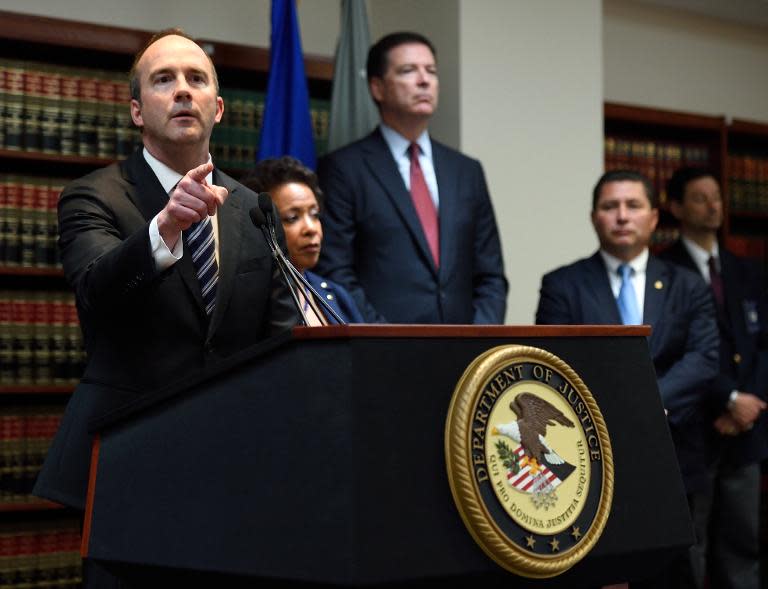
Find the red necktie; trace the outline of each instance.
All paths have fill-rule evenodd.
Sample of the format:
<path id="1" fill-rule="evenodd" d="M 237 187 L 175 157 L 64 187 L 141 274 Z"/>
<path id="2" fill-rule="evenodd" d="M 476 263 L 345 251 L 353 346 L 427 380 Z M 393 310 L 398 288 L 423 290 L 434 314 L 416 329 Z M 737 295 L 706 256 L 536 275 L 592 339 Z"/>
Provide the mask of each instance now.
<path id="1" fill-rule="evenodd" d="M 423 229 L 436 267 L 439 267 L 439 232 L 437 211 L 424 177 L 419 161 L 419 147 L 416 143 L 412 143 L 409 148 L 410 154 L 410 188 L 412 199 Z"/>
<path id="2" fill-rule="evenodd" d="M 710 278 L 710 283 L 716 302 L 720 308 L 724 306 L 724 292 L 722 278 L 718 270 L 714 256 L 710 256 L 708 263 Z"/>

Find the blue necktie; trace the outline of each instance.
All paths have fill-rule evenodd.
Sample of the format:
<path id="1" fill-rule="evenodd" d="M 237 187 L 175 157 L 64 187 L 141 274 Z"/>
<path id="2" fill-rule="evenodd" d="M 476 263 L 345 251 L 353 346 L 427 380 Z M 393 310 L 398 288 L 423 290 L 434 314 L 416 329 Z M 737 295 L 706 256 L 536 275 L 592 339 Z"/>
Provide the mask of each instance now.
<path id="1" fill-rule="evenodd" d="M 621 285 L 617 301 L 623 325 L 638 325 L 642 324 L 642 317 L 638 307 L 635 291 L 631 281 L 631 276 L 632 268 L 626 264 L 621 264 L 618 268 L 618 273 L 621 277 Z"/>
<path id="2" fill-rule="evenodd" d="M 185 233 L 185 238 L 192 255 L 192 261 L 194 265 L 200 286 L 206 314 L 210 315 L 215 307 L 216 289 L 219 273 L 215 255 L 215 241 L 210 216 L 191 226 Z"/>

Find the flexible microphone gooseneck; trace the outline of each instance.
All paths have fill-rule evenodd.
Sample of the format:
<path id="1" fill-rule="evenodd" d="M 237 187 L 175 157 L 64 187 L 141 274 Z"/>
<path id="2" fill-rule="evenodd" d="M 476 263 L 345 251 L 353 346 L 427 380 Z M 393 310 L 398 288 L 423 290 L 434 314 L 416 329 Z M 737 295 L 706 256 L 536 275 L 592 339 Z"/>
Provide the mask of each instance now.
<path id="1" fill-rule="evenodd" d="M 279 246 L 276 236 L 272 212 L 273 208 L 271 197 L 266 193 L 260 193 L 258 199 L 259 206 L 251 209 L 249 215 L 253 223 L 261 229 L 266 241 L 291 292 L 294 302 L 304 321 L 305 325 L 309 325 L 306 314 L 299 300 L 297 292 L 304 288 L 306 292 L 311 292 L 314 297 L 306 297 L 307 301 L 316 315 L 324 324 L 328 323 L 318 307 L 316 301 L 320 303 L 327 312 L 340 324 L 347 324 L 338 314 L 310 284 L 306 279 L 285 256 Z"/>
<path id="2" fill-rule="evenodd" d="M 281 273 L 291 295 L 293 303 L 303 320 L 305 325 L 308 324 L 307 317 L 299 300 L 294 283 L 289 277 L 281 259 L 278 254 L 279 248 L 275 248 L 268 230 L 266 218 L 261 210 L 257 207 L 253 207 L 248 213 L 254 225 L 260 229 Z"/>

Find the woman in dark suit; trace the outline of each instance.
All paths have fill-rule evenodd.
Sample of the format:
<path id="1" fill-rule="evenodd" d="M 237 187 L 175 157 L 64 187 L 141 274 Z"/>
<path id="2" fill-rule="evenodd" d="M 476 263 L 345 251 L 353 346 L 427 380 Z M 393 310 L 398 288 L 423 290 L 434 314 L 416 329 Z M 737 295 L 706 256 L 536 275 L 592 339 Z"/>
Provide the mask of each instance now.
<path id="1" fill-rule="evenodd" d="M 322 196 L 315 173 L 293 157 L 286 156 L 279 158 L 267 159 L 258 163 L 254 171 L 241 181 L 255 192 L 269 193 L 279 213 L 285 234 L 290 261 L 300 271 L 315 290 L 339 315 L 345 321 L 351 323 L 361 323 L 365 321 L 349 293 L 341 286 L 310 271 L 317 263 L 320 255 L 323 233 L 320 218 L 320 203 Z M 309 324 L 314 325 L 337 322 L 327 313 L 321 318 L 317 317 L 305 297 L 312 297 L 312 293 L 307 293 L 302 299 Z"/>

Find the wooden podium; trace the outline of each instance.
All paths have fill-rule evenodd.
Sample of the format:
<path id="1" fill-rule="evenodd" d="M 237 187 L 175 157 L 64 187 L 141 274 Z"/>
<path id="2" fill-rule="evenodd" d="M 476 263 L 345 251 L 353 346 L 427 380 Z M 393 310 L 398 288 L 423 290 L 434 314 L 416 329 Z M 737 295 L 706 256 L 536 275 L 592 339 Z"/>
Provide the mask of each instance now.
<path id="1" fill-rule="evenodd" d="M 296 328 L 287 342 L 240 355 L 211 373 L 160 393 L 93 423 L 99 434 L 94 449 L 83 543 L 83 556 L 101 560 L 301 582 L 347 585 L 428 582 L 479 578 L 500 579 L 520 587 L 580 587 L 647 576 L 694 541 L 682 483 L 647 348 L 648 327 L 570 327 L 360 326 Z M 444 447 L 446 413 L 457 381 L 471 361 L 489 348 L 506 344 L 528 344 L 556 354 L 579 374 L 599 404 L 610 435 L 615 468 L 615 488 L 611 512 L 603 534 L 587 557 L 570 570 L 552 579 L 532 580 L 512 575 L 496 565 L 477 547 L 458 514 L 447 481 Z"/>

